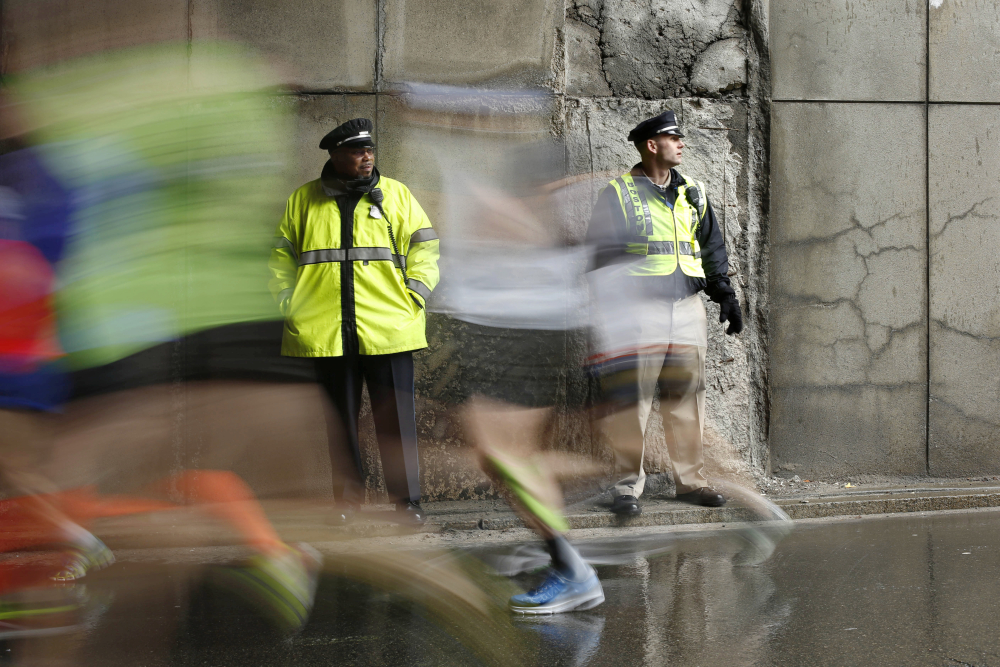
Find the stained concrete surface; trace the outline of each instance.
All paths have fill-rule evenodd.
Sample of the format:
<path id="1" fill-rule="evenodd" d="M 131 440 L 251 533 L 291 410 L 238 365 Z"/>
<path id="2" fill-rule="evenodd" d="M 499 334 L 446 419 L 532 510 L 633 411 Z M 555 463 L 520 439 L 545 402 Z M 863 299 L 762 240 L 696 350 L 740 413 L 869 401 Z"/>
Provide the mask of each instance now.
<path id="1" fill-rule="evenodd" d="M 87 588 L 94 607 L 88 630 L 71 645 L 82 664 L 207 665 L 469 665 L 495 663 L 535 665 L 994 665 L 1000 663 L 1000 642 L 994 630 L 1000 582 L 1000 509 L 904 515 L 887 518 L 801 521 L 764 566 L 736 567 L 731 560 L 745 545 L 733 527 L 704 530 L 651 529 L 598 531 L 581 545 L 647 553 L 599 569 L 607 601 L 592 611 L 538 619 L 512 619 L 504 614 L 484 615 L 476 639 L 469 639 L 467 619 L 436 615 L 446 597 L 460 610 L 464 602 L 442 587 L 439 596 L 421 599 L 405 586 L 395 593 L 357 581 L 348 555 L 328 555 L 312 619 L 302 634 L 288 642 L 279 641 L 248 606 L 222 592 L 204 587 L 206 557 L 199 564 L 147 554 L 88 578 Z M 477 584 L 495 606 L 512 589 L 506 579 L 488 578 Z M 537 578 L 524 574 L 513 579 L 514 586 L 529 587 Z M 8 661 L 21 646 L 11 645 L 15 652 L 0 652 L 0 661 Z M 429 562 L 415 550 L 414 562 Z M 467 564 L 471 577 L 481 569 Z"/>
<path id="2" fill-rule="evenodd" d="M 1000 311 L 995 298 L 1000 282 L 993 250 L 1000 241 L 1000 226 L 995 207 L 997 192 L 995 173 L 1000 166 L 1000 154 L 995 139 L 1000 110 L 997 106 L 935 105 L 930 114 L 930 189 L 934 194 L 930 203 L 930 349 L 929 466 L 932 474 L 971 474 L 1000 467 L 1000 448 L 996 446 L 995 431 L 1000 422 L 1000 386 L 995 379 L 1000 371 Z"/>
<path id="3" fill-rule="evenodd" d="M 898 0 L 861 0 L 857 2 L 833 3 L 823 0 L 770 0 L 770 43 L 773 68 L 773 95 L 775 99 L 832 100 L 896 100 L 923 101 L 925 94 L 925 44 L 927 3 Z"/>
<path id="4" fill-rule="evenodd" d="M 909 105 L 781 103 L 774 106 L 771 239 L 774 247 L 771 277 L 773 330 L 771 363 L 774 404 L 771 419 L 772 465 L 800 464 L 808 474 L 866 472 L 913 474 L 925 470 L 926 366 L 926 251 L 924 167 L 923 109 Z"/>
<path id="5" fill-rule="evenodd" d="M 568 12 L 599 29 L 601 34 L 600 43 L 605 79 L 616 96 L 654 99 L 678 96 L 694 89 L 689 78 L 690 69 L 701 53 L 718 41 L 728 39 L 745 39 L 747 34 L 744 24 L 744 3 L 735 3 L 728 0 L 709 0 L 693 3 L 676 3 L 659 0 L 640 0 L 629 2 L 603 2 L 599 12 L 588 11 L 597 3 L 575 0 Z"/>
<path id="6" fill-rule="evenodd" d="M 1000 62 L 1000 35 L 996 28 L 1000 19 L 1000 6 L 989 0 L 948 0 L 944 2 L 930 2 L 930 18 L 929 53 L 930 61 L 930 100 L 935 101 L 964 102 L 1000 102 L 1000 78 L 998 74 Z"/>
<path id="7" fill-rule="evenodd" d="M 375 68 L 370 64 L 375 60 L 377 41 L 376 20 L 377 0 L 285 0 L 277 4 L 266 0 L 194 0 L 188 3 L 191 16 L 191 37 L 196 45 L 201 40 L 235 40 L 263 53 L 268 60 L 283 69 L 283 83 L 309 91 L 372 90 L 375 79 Z"/>
<path id="8" fill-rule="evenodd" d="M 516 0 L 503 0 L 486 3 L 470 3 L 457 0 L 441 0 L 434 2 L 407 2 L 403 0 L 388 0 L 381 5 L 385 16 L 383 66 L 386 80 L 394 83 L 415 81 L 454 84 L 483 84 L 505 88 L 535 86 L 551 83 L 557 30 L 563 23 L 562 3 L 550 0 L 527 3 Z"/>

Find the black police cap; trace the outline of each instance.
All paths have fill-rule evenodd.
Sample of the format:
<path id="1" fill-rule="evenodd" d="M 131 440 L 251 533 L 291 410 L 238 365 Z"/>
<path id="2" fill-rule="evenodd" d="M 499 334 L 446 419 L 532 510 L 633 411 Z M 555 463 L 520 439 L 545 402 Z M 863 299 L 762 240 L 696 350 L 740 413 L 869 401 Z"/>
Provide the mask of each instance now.
<path id="1" fill-rule="evenodd" d="M 355 146 L 375 146 L 371 135 L 373 128 L 373 122 L 366 118 L 357 118 L 344 123 L 325 135 L 319 144 L 319 148 L 323 150 L 332 150 L 344 145 Z"/>
<path id="2" fill-rule="evenodd" d="M 665 134 L 683 137 L 684 135 L 680 130 L 674 111 L 668 110 L 656 116 L 643 121 L 630 131 L 628 137 L 628 141 L 633 143 L 644 141 L 660 134 Z"/>

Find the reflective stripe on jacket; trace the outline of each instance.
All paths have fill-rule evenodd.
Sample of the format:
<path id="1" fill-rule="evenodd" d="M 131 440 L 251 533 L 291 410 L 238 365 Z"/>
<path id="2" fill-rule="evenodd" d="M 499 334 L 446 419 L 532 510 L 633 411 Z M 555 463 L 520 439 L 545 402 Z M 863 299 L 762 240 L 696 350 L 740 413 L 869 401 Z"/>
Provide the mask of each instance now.
<path id="1" fill-rule="evenodd" d="M 625 174 L 609 183 L 617 194 L 627 223 L 626 253 L 647 256 L 644 260 L 633 264 L 629 270 L 630 275 L 649 276 L 671 275 L 679 267 L 684 275 L 697 278 L 705 278 L 697 232 L 701 220 L 704 216 L 707 203 L 704 186 L 684 176 L 684 183 L 678 187 L 676 199 L 672 208 L 664 196 L 658 196 L 653 188 L 639 188 L 631 174 Z M 699 205 L 697 210 L 690 200 L 695 199 Z M 690 191 L 698 192 L 697 196 L 689 196 Z"/>
<path id="2" fill-rule="evenodd" d="M 386 218 L 381 217 L 368 194 L 363 195 L 353 210 L 353 227 L 343 226 L 338 201 L 325 193 L 321 179 L 303 185 L 289 197 L 269 262 L 272 275 L 270 287 L 286 318 L 281 354 L 288 356 L 317 357 L 342 356 L 346 350 L 373 356 L 426 348 L 424 305 L 438 281 L 439 242 L 428 218 L 405 184 L 382 176 L 377 183 L 385 198 L 382 205 Z M 392 247 L 387 221 L 392 227 L 398 253 Z M 405 265 L 408 280 L 404 283 L 402 268 Z"/>

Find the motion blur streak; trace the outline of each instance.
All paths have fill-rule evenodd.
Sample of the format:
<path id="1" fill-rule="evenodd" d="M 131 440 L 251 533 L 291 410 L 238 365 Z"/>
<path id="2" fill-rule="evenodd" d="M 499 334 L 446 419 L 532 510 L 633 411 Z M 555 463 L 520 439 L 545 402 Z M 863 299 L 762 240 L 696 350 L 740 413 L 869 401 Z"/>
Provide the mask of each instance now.
<path id="1" fill-rule="evenodd" d="M 410 605 L 474 660 L 493 665 L 530 664 L 539 637 L 560 633 L 559 621 L 532 634 L 519 631 L 506 606 L 518 589 L 504 577 L 548 564 L 549 554 L 529 549 L 475 559 L 460 550 L 404 551 L 359 540 L 345 545 L 314 512 L 292 530 L 274 524 L 258 497 L 290 499 L 327 513 L 329 490 L 302 481 L 355 472 L 349 464 L 326 459 L 323 415 L 327 410 L 309 364 L 279 355 L 282 318 L 267 290 L 267 255 L 289 181 L 289 149 L 298 143 L 273 64 L 235 42 L 190 42 L 141 7 L 127 17 L 132 29 L 107 32 L 85 2 L 4 2 L 4 23 L 14 25 L 0 113 L 0 552 L 0 633 L 17 664 L 93 664 L 94 655 L 135 657 L 117 646 L 135 642 L 164 662 L 197 609 L 233 606 L 277 645 L 307 628 L 324 573 Z M 425 147 L 442 237 L 442 284 L 429 307 L 456 332 L 461 354 L 443 356 L 430 400 L 447 405 L 490 475 L 530 527 L 550 543 L 567 535 L 563 488 L 595 489 L 610 480 L 615 438 L 583 452 L 569 449 L 570 436 L 616 406 L 598 391 L 597 366 L 634 355 L 631 334 L 615 327 L 645 308 L 640 293 L 601 301 L 602 281 L 617 292 L 615 271 L 587 273 L 595 250 L 583 242 L 587 212 L 604 177 L 567 174 L 564 147 L 544 129 L 553 111 L 546 95 L 513 91 L 488 92 L 412 86 L 402 98 L 406 118 Z M 760 522 L 746 524 L 739 564 L 756 565 L 768 558 L 786 531 L 787 518 L 734 474 L 717 481 Z M 670 540 L 580 544 L 582 569 L 666 552 Z M 680 315 L 642 344 L 704 346 Z M 586 619 L 579 655 L 591 653 L 604 619 Z M 321 534 L 326 555 L 284 533 Z M 220 551 L 176 548 L 189 537 Z M 587 339 L 601 364 L 576 354 Z M 594 299 L 606 307 L 593 318 Z"/>

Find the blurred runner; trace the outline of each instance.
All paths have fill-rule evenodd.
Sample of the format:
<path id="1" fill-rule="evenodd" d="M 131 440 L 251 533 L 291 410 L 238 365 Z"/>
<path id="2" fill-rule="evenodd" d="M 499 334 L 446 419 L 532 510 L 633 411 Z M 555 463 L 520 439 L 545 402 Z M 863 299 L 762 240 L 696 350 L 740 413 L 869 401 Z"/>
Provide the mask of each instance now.
<path id="1" fill-rule="evenodd" d="M 557 471 L 541 448 L 555 405 L 564 391 L 567 333 L 585 326 L 586 303 L 581 275 L 587 258 L 583 248 L 568 247 L 559 219 L 558 182 L 563 177 L 562 152 L 556 144 L 544 142 L 509 150 L 507 168 L 500 178 L 477 178 L 478 174 L 447 174 L 448 235 L 442 251 L 449 286 L 436 307 L 463 323 L 457 329 L 462 361 L 462 395 L 468 399 L 459 410 L 467 437 L 477 450 L 483 469 L 507 491 L 511 503 L 526 524 L 545 541 L 552 563 L 539 587 L 510 598 L 509 609 L 522 614 L 551 614 L 592 608 L 604 602 L 604 593 L 595 571 L 566 538 L 569 526 L 563 514 L 563 498 Z"/>
<path id="2" fill-rule="evenodd" d="M 62 555 L 58 560 L 6 558 L 0 559 L 0 640 L 46 636 L 75 629 L 87 600 L 83 592 L 56 586 L 56 582 L 72 581 L 91 569 L 106 567 L 115 560 L 103 543 L 65 514 L 50 495 L 56 487 L 38 472 L 52 447 L 53 413 L 61 407 L 68 391 L 67 376 L 57 363 L 61 353 L 55 333 L 52 299 L 55 282 L 54 267 L 62 255 L 71 209 L 68 193 L 51 177 L 36 152 L 24 142 L 23 129 L 4 96 L 0 95 L 0 292 L 0 494 L 0 554 L 39 549 L 58 549 Z"/>
<path id="3" fill-rule="evenodd" d="M 234 529 L 257 554 L 244 566 L 230 571 L 231 585 L 256 602 L 286 631 L 301 629 L 312 606 L 320 558 L 310 547 L 287 545 L 279 538 L 246 483 L 229 470 L 252 443 L 236 436 L 249 424 L 274 421 L 254 404 L 260 395 L 280 402 L 286 386 L 272 381 L 310 378 L 278 355 L 276 314 L 265 289 L 261 258 L 266 256 L 269 237 L 267 219 L 269 197 L 281 189 L 288 123 L 260 87 L 269 80 L 266 68 L 238 45 L 202 44 L 194 56 L 186 42 L 103 52 L 100 57 L 50 63 L 43 69 L 21 73 L 12 81 L 17 101 L 31 119 L 38 152 L 75 203 L 64 255 L 59 267 L 58 324 L 73 382 L 73 394 L 45 472 L 61 491 L 48 497 L 69 516 L 85 525 L 91 519 L 194 504 Z M 73 580 L 108 557 L 96 543 L 62 578 Z"/>

